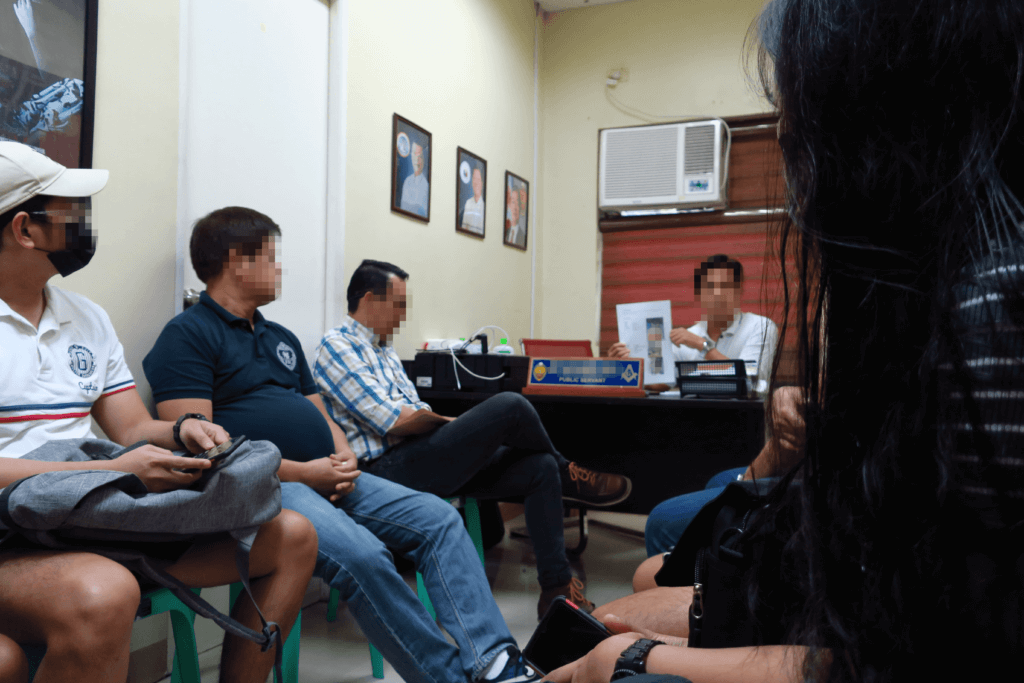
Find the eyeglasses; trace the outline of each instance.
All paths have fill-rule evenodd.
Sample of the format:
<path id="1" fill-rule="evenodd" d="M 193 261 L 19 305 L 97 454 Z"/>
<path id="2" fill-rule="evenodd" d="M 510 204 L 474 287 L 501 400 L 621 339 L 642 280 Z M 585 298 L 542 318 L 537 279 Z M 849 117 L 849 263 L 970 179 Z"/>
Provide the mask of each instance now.
<path id="1" fill-rule="evenodd" d="M 68 208 L 33 211 L 26 212 L 31 216 L 42 218 L 47 224 L 73 224 L 86 225 L 91 224 L 91 198 L 84 198 L 71 201 Z"/>

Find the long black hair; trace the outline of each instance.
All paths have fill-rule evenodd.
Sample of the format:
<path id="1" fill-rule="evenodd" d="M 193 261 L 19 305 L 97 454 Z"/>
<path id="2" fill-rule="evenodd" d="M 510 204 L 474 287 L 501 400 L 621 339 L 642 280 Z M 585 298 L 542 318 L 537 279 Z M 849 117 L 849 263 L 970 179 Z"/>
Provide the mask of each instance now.
<path id="1" fill-rule="evenodd" d="M 789 641 L 812 647 L 803 672 L 808 679 L 844 681 L 941 680 L 965 671 L 983 677 L 1022 652 L 1021 510 L 1024 383 L 1024 234 L 1024 122 L 1024 2 L 1017 0 L 774 0 L 759 18 L 761 79 L 778 112 L 789 212 L 777 229 L 788 312 L 782 334 L 795 335 L 808 429 L 799 487 L 784 504 L 799 509 L 788 539 L 785 573 L 806 598 L 791 626 Z"/>

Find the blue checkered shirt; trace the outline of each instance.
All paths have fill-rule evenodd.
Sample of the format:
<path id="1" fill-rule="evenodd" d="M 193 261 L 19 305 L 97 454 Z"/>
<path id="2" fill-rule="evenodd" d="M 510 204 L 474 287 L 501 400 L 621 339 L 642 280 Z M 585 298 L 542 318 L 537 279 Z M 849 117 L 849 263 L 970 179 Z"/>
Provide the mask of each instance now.
<path id="1" fill-rule="evenodd" d="M 392 346 L 380 344 L 377 336 L 368 328 L 347 315 L 343 324 L 327 332 L 317 347 L 313 375 L 329 414 L 344 431 L 350 446 L 360 460 L 374 460 L 402 438 L 386 435 L 399 417 L 401 408 L 430 409 L 429 405 L 421 401 L 414 386 L 405 372 L 400 359 Z"/>

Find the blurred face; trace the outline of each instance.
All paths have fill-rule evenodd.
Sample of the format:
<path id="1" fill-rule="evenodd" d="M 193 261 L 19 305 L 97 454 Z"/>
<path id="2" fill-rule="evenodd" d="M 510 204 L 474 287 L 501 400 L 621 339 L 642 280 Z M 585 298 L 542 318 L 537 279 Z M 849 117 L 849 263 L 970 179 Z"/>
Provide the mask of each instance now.
<path id="1" fill-rule="evenodd" d="M 20 236 L 31 238 L 34 243 L 33 251 L 40 255 L 39 264 L 43 264 L 42 255 L 50 262 L 45 266 L 51 273 L 55 271 L 66 277 L 86 266 L 95 252 L 96 241 L 91 218 L 91 198 L 75 198 L 53 197 L 48 200 L 42 209 L 25 212 L 26 219 L 21 221 Z"/>
<path id="2" fill-rule="evenodd" d="M 514 189 L 510 189 L 508 193 L 509 214 L 511 222 L 516 223 L 519 219 L 519 194 Z"/>
<path id="3" fill-rule="evenodd" d="M 415 175 L 420 175 L 424 168 L 424 164 L 423 149 L 421 145 L 413 143 L 412 148 L 412 162 Z"/>
<path id="4" fill-rule="evenodd" d="M 483 188 L 483 184 L 482 175 L 480 169 L 474 169 L 472 176 L 472 186 L 475 200 L 479 200 L 482 194 Z"/>
<path id="5" fill-rule="evenodd" d="M 732 318 L 740 300 L 740 284 L 733 281 L 733 271 L 728 268 L 711 268 L 703 279 L 701 288 L 698 297 L 703 313 L 709 318 L 720 319 L 727 319 Z"/>
<path id="6" fill-rule="evenodd" d="M 277 237 L 270 237 L 264 241 L 254 256 L 247 256 L 234 249 L 230 249 L 228 266 L 240 283 L 244 291 L 254 298 L 259 306 L 273 301 L 280 296 L 281 288 L 282 269 L 276 258 Z"/>
<path id="7" fill-rule="evenodd" d="M 361 305 L 366 307 L 367 325 L 384 340 L 389 341 L 399 329 L 402 322 L 406 320 L 409 301 L 406 282 L 395 276 L 391 276 L 388 283 L 388 292 L 383 296 L 378 296 L 371 294 Z"/>

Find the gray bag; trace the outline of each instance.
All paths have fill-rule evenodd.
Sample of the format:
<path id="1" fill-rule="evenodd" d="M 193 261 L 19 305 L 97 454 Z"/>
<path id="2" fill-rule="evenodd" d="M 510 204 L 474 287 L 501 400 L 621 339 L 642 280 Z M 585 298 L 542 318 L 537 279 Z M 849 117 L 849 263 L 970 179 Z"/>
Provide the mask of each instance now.
<path id="1" fill-rule="evenodd" d="M 187 541 L 209 534 L 226 532 L 237 540 L 236 564 L 243 584 L 251 599 L 248 572 L 250 549 L 260 526 L 281 512 L 280 482 L 276 474 L 282 458 L 278 449 L 269 441 L 244 441 L 246 437 L 237 437 L 244 442 L 209 470 L 191 487 L 160 493 L 150 493 L 135 474 L 106 470 L 79 470 L 42 473 L 21 479 L 0 490 L 0 545 L 16 533 L 37 546 L 61 550 L 85 550 L 111 558 L 138 574 L 166 588 L 198 614 L 211 619 L 227 631 L 261 644 L 264 653 L 277 642 L 276 669 L 280 670 L 281 646 L 277 624 L 267 622 L 256 606 L 264 629 L 255 632 L 214 609 L 185 585 L 164 571 L 143 552 L 132 551 L 131 542 Z M 56 462 L 74 462 L 114 459 L 146 443 L 141 442 L 125 448 L 111 442 L 94 439 L 75 439 L 50 442 L 21 457 L 25 459 Z"/>

